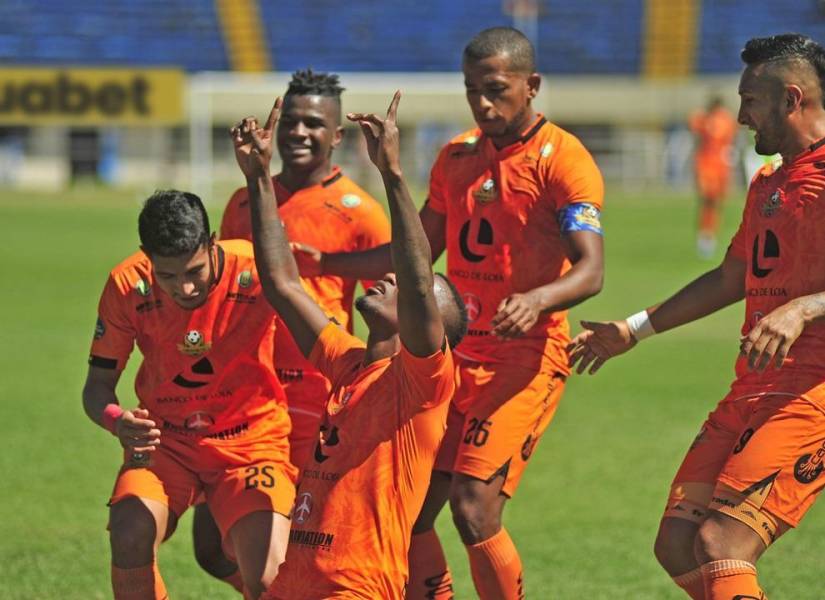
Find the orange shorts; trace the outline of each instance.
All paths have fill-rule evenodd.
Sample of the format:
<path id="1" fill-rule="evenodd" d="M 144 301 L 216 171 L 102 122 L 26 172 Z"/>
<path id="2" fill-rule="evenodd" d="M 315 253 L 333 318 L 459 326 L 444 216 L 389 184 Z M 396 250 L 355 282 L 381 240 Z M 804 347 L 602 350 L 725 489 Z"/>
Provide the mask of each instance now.
<path id="1" fill-rule="evenodd" d="M 330 390 L 330 385 L 327 379 L 317 372 L 308 372 L 296 369 L 285 370 L 277 369 L 287 397 L 288 410 L 292 425 L 289 437 L 290 451 L 290 462 L 298 468 L 300 472 L 312 456 L 319 439 L 319 431 L 321 419 L 324 413 Z"/>
<path id="2" fill-rule="evenodd" d="M 721 167 L 705 168 L 701 168 L 697 167 L 696 176 L 697 185 L 700 195 L 704 198 L 720 201 L 727 195 L 730 181 L 730 169 Z"/>
<path id="3" fill-rule="evenodd" d="M 781 385 L 768 392 L 734 387 L 709 416 L 687 453 L 674 479 L 665 515 L 699 522 L 704 519 L 709 509 L 723 512 L 748 524 L 769 543 L 773 536 L 764 534 L 767 525 L 764 517 L 754 516 L 755 512 L 768 512 L 767 522 L 773 517 L 796 527 L 825 484 L 825 476 L 820 477 L 825 463 L 825 390 L 781 392 Z"/>
<path id="4" fill-rule="evenodd" d="M 127 451 L 109 503 L 114 504 L 127 497 L 134 496 L 155 500 L 165 505 L 178 517 L 203 494 L 223 537 L 241 517 L 256 511 L 270 511 L 289 516 L 295 496 L 296 468 L 285 460 L 286 448 L 278 449 L 267 436 L 238 440 L 196 440 L 162 433 L 160 446 L 153 452 L 137 455 Z"/>
<path id="5" fill-rule="evenodd" d="M 447 429 L 435 463 L 434 470 L 464 474 L 486 482 L 501 474 L 506 478 L 501 491 L 511 498 L 517 488 L 528 461 L 544 431 L 552 419 L 563 391 L 565 382 L 564 377 L 554 373 L 540 372 L 512 365 L 488 364 L 459 360 L 459 385 L 448 415 Z M 468 408 L 462 413 L 457 406 Z"/>

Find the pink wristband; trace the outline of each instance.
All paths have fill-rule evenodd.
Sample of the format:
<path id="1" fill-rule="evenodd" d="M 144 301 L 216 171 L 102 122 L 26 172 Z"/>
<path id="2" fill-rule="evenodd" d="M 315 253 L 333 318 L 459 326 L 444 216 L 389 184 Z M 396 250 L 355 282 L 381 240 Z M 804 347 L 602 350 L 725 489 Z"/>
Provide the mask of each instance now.
<path id="1" fill-rule="evenodd" d="M 116 436 L 116 421 L 124 412 L 120 405 L 111 403 L 104 408 L 102 415 L 102 426 Z"/>

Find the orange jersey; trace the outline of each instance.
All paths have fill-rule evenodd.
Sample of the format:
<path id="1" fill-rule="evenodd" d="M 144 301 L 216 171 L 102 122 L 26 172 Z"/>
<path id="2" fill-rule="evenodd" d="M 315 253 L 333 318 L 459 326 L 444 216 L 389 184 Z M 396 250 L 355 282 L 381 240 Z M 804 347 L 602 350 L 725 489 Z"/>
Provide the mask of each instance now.
<path id="1" fill-rule="evenodd" d="M 754 177 L 750 186 L 741 224 L 731 243 L 730 253 L 747 264 L 745 283 L 746 303 L 742 334 L 746 335 L 759 320 L 773 310 L 795 298 L 825 291 L 825 146 L 820 142 L 799 155 L 791 162 L 776 169 L 769 165 L 762 168 Z M 746 360 L 741 357 L 737 363 L 737 373 L 742 383 L 770 382 L 780 379 L 802 381 L 811 376 L 822 381 L 825 377 L 825 323 L 820 322 L 807 325 L 793 345 L 781 369 L 767 369 L 763 375 L 747 371 Z"/>
<path id="2" fill-rule="evenodd" d="M 286 413 L 284 391 L 275 375 L 273 360 L 275 313 L 263 296 L 249 241 L 219 242 L 215 252 L 216 280 L 204 305 L 192 311 L 181 308 L 155 284 L 152 266 L 148 257 L 140 252 L 126 259 L 111 272 L 99 303 L 99 317 L 91 350 L 90 365 L 122 370 L 136 342 L 143 356 L 134 386 L 141 405 L 151 413 L 165 436 L 170 435 L 220 445 L 226 440 L 241 439 L 252 433 L 269 435 L 276 447 L 286 452 L 290 424 Z"/>
<path id="3" fill-rule="evenodd" d="M 455 388 L 455 369 L 449 348 L 427 357 L 415 357 L 403 349 L 392 357 L 363 366 L 365 344 L 332 324 L 321 333 L 310 358 L 334 386 L 321 427 L 322 439 L 309 463 L 303 470 L 295 504 L 287 556 L 273 588 L 276 598 L 293 600 L 337 597 L 402 600 L 408 572 L 407 559 L 412 526 L 423 504 L 436 454 L 445 430 L 449 400 Z"/>
<path id="4" fill-rule="evenodd" d="M 563 249 L 559 213 L 571 204 L 587 203 L 598 209 L 603 205 L 604 183 L 594 160 L 578 139 L 540 117 L 519 141 L 499 150 L 477 128 L 458 136 L 442 150 L 432 170 L 428 205 L 433 211 L 446 215 L 446 230 L 448 274 L 463 296 L 470 318 L 468 335 L 457 349 L 456 354 L 479 362 L 508 360 L 518 348 L 522 362 L 565 374 L 569 372 L 565 347 L 570 339 L 565 310 L 541 315 L 536 325 L 522 339 L 501 341 L 491 336 L 491 321 L 501 301 L 513 293 L 525 292 L 552 282 L 569 270 L 571 265 Z"/>
<path id="5" fill-rule="evenodd" d="M 737 121 L 725 108 L 718 108 L 706 113 L 694 113 L 689 120 L 690 129 L 698 137 L 698 146 L 695 153 L 696 168 L 700 170 L 727 170 L 731 169 L 732 149 L 738 129 Z"/>
<path id="6" fill-rule="evenodd" d="M 322 183 L 292 193 L 280 184 L 277 175 L 273 179 L 280 215 L 289 240 L 308 244 L 326 252 L 350 252 L 366 250 L 390 241 L 390 226 L 384 210 L 378 202 L 336 168 Z M 305 279 L 305 284 L 324 310 L 350 331 L 353 299 L 356 281 L 335 276 L 324 275 Z M 221 239 L 241 238 L 251 240 L 251 220 L 248 204 L 248 193 L 245 187 L 234 192 L 225 210 L 220 231 Z M 278 353 L 275 364 L 280 370 L 311 369 L 285 327 L 280 327 L 277 339 Z"/>

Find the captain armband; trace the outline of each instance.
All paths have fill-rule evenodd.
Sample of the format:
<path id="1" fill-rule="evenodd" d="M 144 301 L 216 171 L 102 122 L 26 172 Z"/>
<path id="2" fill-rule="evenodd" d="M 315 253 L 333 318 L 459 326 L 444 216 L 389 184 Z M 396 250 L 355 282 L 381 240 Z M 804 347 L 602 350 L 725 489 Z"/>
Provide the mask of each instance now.
<path id="1" fill-rule="evenodd" d="M 584 202 L 568 204 L 559 211 L 558 218 L 560 229 L 563 234 L 582 231 L 589 231 L 603 236 L 603 231 L 600 219 L 601 215 L 600 209 L 596 206 L 592 204 Z"/>

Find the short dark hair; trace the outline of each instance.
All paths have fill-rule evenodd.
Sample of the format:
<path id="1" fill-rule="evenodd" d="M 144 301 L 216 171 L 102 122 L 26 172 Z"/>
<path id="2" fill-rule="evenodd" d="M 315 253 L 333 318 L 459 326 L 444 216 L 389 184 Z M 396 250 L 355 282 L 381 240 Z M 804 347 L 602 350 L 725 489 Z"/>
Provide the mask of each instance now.
<path id="1" fill-rule="evenodd" d="M 341 93 L 345 90 L 340 84 L 338 75 L 331 73 L 314 72 L 310 67 L 309 69 L 295 71 L 292 76 L 286 95 L 315 95 L 332 97 L 340 100 Z"/>
<path id="2" fill-rule="evenodd" d="M 532 43 L 523 33 L 513 27 L 493 27 L 480 32 L 465 46 L 462 59 L 466 62 L 477 62 L 483 59 L 504 54 L 508 54 L 510 61 L 510 69 L 517 72 L 532 73 L 536 71 L 535 53 Z"/>
<path id="3" fill-rule="evenodd" d="M 455 348 L 460 342 L 466 334 L 468 329 L 468 313 L 460 293 L 456 287 L 450 279 L 441 273 L 436 273 L 433 275 L 445 283 L 453 303 L 454 310 L 442 311 L 443 325 L 448 342 L 451 348 Z"/>
<path id="4" fill-rule="evenodd" d="M 821 91 L 825 93 L 825 49 L 812 39 L 804 35 L 795 33 L 787 33 L 766 37 L 749 39 L 741 53 L 741 59 L 747 66 L 753 66 L 768 63 L 798 61 L 805 62 L 813 68 L 818 77 Z"/>
<path id="5" fill-rule="evenodd" d="M 210 241 L 210 229 L 208 215 L 200 198 L 194 194 L 177 190 L 157 190 L 145 202 L 138 219 L 139 234 L 142 247 L 147 254 L 168 257 L 182 256 L 192 253 Z"/>

